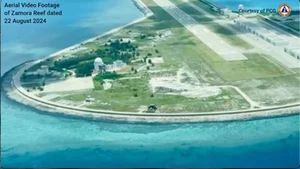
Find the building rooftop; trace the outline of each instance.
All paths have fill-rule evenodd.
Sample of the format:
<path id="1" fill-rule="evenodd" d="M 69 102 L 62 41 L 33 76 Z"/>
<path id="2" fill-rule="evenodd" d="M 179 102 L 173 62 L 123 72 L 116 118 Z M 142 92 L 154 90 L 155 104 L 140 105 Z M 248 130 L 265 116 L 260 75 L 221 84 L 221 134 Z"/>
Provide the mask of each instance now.
<path id="1" fill-rule="evenodd" d="M 104 64 L 101 58 L 99 57 L 97 57 L 94 62 L 95 63 L 100 64 Z"/>

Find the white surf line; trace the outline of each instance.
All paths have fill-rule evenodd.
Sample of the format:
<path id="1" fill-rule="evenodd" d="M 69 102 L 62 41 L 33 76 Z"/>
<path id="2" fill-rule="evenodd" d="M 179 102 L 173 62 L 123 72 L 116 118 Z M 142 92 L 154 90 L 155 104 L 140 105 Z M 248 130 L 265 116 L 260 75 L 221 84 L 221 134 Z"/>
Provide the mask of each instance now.
<path id="1" fill-rule="evenodd" d="M 234 48 L 221 38 L 203 25 L 198 22 L 193 18 L 189 15 L 184 12 L 180 9 L 174 4 L 168 0 L 154 0 L 154 1 L 180 23 L 188 30 L 192 33 L 200 40 L 213 50 L 226 61 L 247 60 L 248 58 L 244 56 L 244 55 Z"/>

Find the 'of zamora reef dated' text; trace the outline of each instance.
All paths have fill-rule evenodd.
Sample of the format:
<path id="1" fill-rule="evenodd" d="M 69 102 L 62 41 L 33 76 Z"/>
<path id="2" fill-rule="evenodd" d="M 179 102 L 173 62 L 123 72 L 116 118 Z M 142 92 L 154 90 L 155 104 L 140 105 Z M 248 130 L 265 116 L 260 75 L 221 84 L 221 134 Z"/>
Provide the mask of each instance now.
<path id="1" fill-rule="evenodd" d="M 20 2 L 18 3 L 5 3 L 3 7 L 3 23 L 6 24 L 21 24 L 19 25 L 26 24 L 43 24 L 47 23 L 47 19 L 49 19 L 56 16 L 60 16 L 63 15 L 63 11 L 60 9 L 61 5 L 57 3 L 48 3 L 40 2 L 36 3 L 24 2 Z"/>

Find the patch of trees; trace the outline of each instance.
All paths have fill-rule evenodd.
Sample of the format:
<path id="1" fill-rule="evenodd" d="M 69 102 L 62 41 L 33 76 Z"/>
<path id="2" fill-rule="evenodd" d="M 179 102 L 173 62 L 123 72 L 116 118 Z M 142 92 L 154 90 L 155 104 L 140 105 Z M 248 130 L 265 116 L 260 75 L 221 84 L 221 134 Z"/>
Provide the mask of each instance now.
<path id="1" fill-rule="evenodd" d="M 114 50 L 117 50 L 124 51 L 128 49 L 132 49 L 130 50 L 135 51 L 136 48 L 135 47 L 131 42 L 132 41 L 124 42 L 117 40 L 113 41 L 115 42 L 111 42 L 109 46 Z"/>
<path id="2" fill-rule="evenodd" d="M 136 52 L 137 46 L 132 44 L 131 41 L 125 42 L 122 40 L 114 40 L 116 41 L 108 40 L 109 44 L 106 44 L 104 49 L 99 49 L 95 51 L 96 55 L 101 57 L 104 63 L 107 64 L 112 64 L 114 60 L 121 60 L 126 63 L 128 63 L 130 62 L 128 61 L 136 55 Z"/>
<path id="3" fill-rule="evenodd" d="M 23 81 L 34 79 L 39 79 L 43 78 L 43 76 L 38 74 L 36 75 L 30 74 L 32 75 L 22 74 L 21 79 Z"/>
<path id="4" fill-rule="evenodd" d="M 80 63 L 81 62 L 91 60 L 93 60 L 98 57 L 97 56 L 96 54 L 86 54 L 82 56 L 74 57 L 54 62 L 55 69 L 62 69 L 64 68 L 69 69 L 76 68 L 76 65 Z"/>
<path id="5" fill-rule="evenodd" d="M 126 63 L 129 63 L 129 60 L 134 57 L 136 52 L 137 46 L 132 44 L 130 41 L 126 42 L 121 42 L 121 40 L 114 40 L 116 41 L 109 40 L 108 42 L 99 49 L 85 54 L 81 56 L 73 57 L 56 61 L 54 63 L 54 67 L 51 67 L 51 70 L 55 70 L 61 72 L 62 72 L 64 68 L 67 69 L 76 69 L 75 72 L 77 77 L 79 77 L 90 76 L 92 73 L 94 60 L 98 57 L 101 57 L 104 63 L 107 64 L 111 64 L 116 60 L 121 60 Z"/>
<path id="6" fill-rule="evenodd" d="M 114 72 L 107 72 L 103 74 L 99 74 L 93 79 L 102 83 L 104 81 L 102 80 L 108 79 L 115 80 L 122 77 L 123 76 Z"/>
<path id="7" fill-rule="evenodd" d="M 92 72 L 94 68 L 94 64 L 93 64 L 94 62 L 92 61 L 88 61 L 90 62 L 79 63 L 81 64 L 77 65 L 75 72 L 76 73 L 76 77 L 82 77 L 91 76 Z"/>

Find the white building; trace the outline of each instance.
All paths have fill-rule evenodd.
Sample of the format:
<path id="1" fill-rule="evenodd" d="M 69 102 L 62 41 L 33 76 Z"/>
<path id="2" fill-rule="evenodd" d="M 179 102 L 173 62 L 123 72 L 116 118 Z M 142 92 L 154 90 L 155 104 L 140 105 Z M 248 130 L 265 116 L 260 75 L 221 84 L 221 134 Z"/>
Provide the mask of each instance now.
<path id="1" fill-rule="evenodd" d="M 235 13 L 230 13 L 226 14 L 227 17 L 231 19 L 235 19 L 239 17 L 239 14 Z"/>
<path id="2" fill-rule="evenodd" d="M 284 51 L 294 57 L 300 60 L 300 47 L 289 47 L 291 46 L 284 48 Z"/>
<path id="3" fill-rule="evenodd" d="M 225 15 L 231 13 L 233 12 L 231 10 L 227 8 L 224 8 L 220 10 L 220 13 L 223 15 Z"/>
<path id="4" fill-rule="evenodd" d="M 47 65 L 43 65 L 42 64 L 41 69 L 45 74 L 48 74 L 49 72 L 49 67 Z"/>
<path id="5" fill-rule="evenodd" d="M 242 4 L 239 4 L 238 9 L 239 10 L 243 10 L 244 8 Z"/>
<path id="6" fill-rule="evenodd" d="M 98 73 L 102 73 L 105 72 L 105 65 L 101 58 L 99 57 L 97 57 L 94 61 L 94 72 Z"/>
<path id="7" fill-rule="evenodd" d="M 289 44 L 288 38 L 283 35 L 279 34 L 276 34 L 275 32 L 262 27 L 258 27 L 257 24 L 254 23 L 241 20 L 235 20 L 235 24 L 236 23 L 248 31 L 254 34 L 260 38 L 270 43 L 275 46 L 285 46 Z"/>
<path id="8" fill-rule="evenodd" d="M 95 102 L 96 101 L 94 97 L 93 99 L 90 95 L 85 99 L 85 102 Z"/>
<path id="9" fill-rule="evenodd" d="M 116 68 L 120 68 L 124 66 L 126 66 L 126 62 L 125 64 L 122 60 L 117 60 L 113 62 L 113 67 Z"/>

